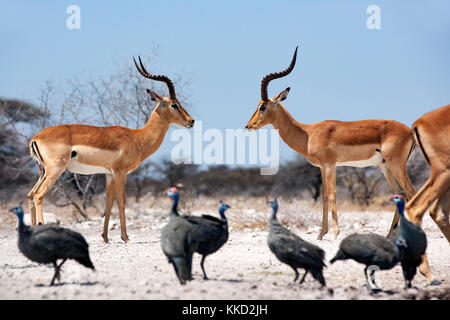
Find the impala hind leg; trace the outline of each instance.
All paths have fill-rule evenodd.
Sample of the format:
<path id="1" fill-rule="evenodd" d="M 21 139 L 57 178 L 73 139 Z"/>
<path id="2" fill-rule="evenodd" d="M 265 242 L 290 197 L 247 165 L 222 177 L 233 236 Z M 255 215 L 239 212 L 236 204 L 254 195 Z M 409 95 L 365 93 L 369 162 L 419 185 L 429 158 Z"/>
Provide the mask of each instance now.
<path id="1" fill-rule="evenodd" d="M 323 236 L 328 232 L 328 200 L 327 181 L 326 176 L 325 169 L 321 167 L 320 170 L 321 170 L 322 180 L 322 197 L 323 209 L 322 226 L 321 231 L 317 238 L 318 240 L 322 240 Z"/>
<path id="2" fill-rule="evenodd" d="M 35 185 L 33 186 L 32 190 L 28 193 L 27 198 L 30 210 L 31 221 L 31 225 L 36 225 L 36 208 L 34 200 L 34 195 L 35 191 L 41 184 L 44 176 L 44 172 L 45 170 L 39 166 L 39 178 Z"/>
<path id="3" fill-rule="evenodd" d="M 33 197 L 36 212 L 37 216 L 37 224 L 44 224 L 43 213 L 42 202 L 44 197 L 60 176 L 64 171 L 66 166 L 56 166 L 50 167 L 46 167 L 42 180 L 38 187 L 35 189 Z"/>
<path id="4" fill-rule="evenodd" d="M 108 243 L 108 228 L 111 212 L 114 202 L 115 193 L 114 186 L 114 179 L 113 175 L 107 174 L 106 177 L 106 201 L 104 219 L 104 224 L 102 236 L 104 240 L 105 243 Z"/>
<path id="5" fill-rule="evenodd" d="M 430 214 L 432 218 L 438 226 L 450 244 L 450 223 L 449 219 L 450 207 L 450 190 L 448 190 L 440 199 L 433 204 L 430 210 Z"/>
<path id="6" fill-rule="evenodd" d="M 446 194 L 450 185 L 450 173 L 445 172 L 438 174 L 431 172 L 429 179 L 419 191 L 406 205 L 406 210 L 411 221 L 421 226 L 424 214 L 431 204 L 432 204 Z M 422 262 L 419 267 L 420 273 L 425 276 L 429 284 L 435 284 L 434 277 L 429 266 L 426 254 L 424 254 L 422 258 Z"/>
<path id="7" fill-rule="evenodd" d="M 126 197 L 126 174 L 114 174 L 114 189 L 116 194 L 119 210 L 120 221 L 121 231 L 121 238 L 126 244 L 129 240 L 126 229 L 125 209 Z"/>

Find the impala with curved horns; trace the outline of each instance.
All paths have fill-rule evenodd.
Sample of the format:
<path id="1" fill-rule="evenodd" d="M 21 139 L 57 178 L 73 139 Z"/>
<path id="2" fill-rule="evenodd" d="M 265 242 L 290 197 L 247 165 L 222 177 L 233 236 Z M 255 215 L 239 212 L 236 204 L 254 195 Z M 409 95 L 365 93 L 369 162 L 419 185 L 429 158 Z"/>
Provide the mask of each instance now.
<path id="1" fill-rule="evenodd" d="M 194 120 L 181 105 L 176 96 L 174 84 L 167 76 L 150 74 L 145 68 L 139 56 L 140 67 L 133 58 L 136 67 L 140 74 L 146 78 L 166 83 L 169 90 L 169 97 L 164 97 L 148 89 L 146 91 L 157 104 L 145 126 L 139 129 L 131 129 L 119 126 L 101 127 L 77 124 L 59 125 L 43 129 L 30 140 L 29 147 L 31 155 L 38 165 L 40 172 L 38 181 L 28 195 L 32 224 L 36 225 L 36 213 L 38 223 L 43 224 L 42 202 L 45 195 L 59 177 L 66 169 L 70 172 L 84 174 L 94 174 L 101 173 L 106 174 L 106 203 L 103 236 L 104 241 L 108 243 L 108 225 L 112 207 L 116 196 L 119 210 L 122 240 L 128 243 L 129 239 L 126 231 L 125 208 L 126 193 L 125 188 L 127 175 L 136 169 L 142 162 L 159 148 L 170 125 L 175 124 L 189 128 L 193 128 Z"/>
<path id="2" fill-rule="evenodd" d="M 313 165 L 320 168 L 322 177 L 322 190 L 323 212 L 322 227 L 317 239 L 321 239 L 328 231 L 328 208 L 330 204 L 332 216 L 335 239 L 339 233 L 336 205 L 336 166 L 352 166 L 357 167 L 378 166 L 393 189 L 399 192 L 396 180 L 406 193 L 407 198 L 411 198 L 415 191 L 406 173 L 406 163 L 414 146 L 414 142 L 408 127 L 400 122 L 387 120 L 338 121 L 330 120 L 312 124 L 304 124 L 297 121 L 290 114 L 280 103 L 287 98 L 290 88 L 284 90 L 272 98 L 268 98 L 268 85 L 271 81 L 288 75 L 294 68 L 296 61 L 298 47 L 297 47 L 289 67 L 281 72 L 266 75 L 261 82 L 261 99 L 255 112 L 247 124 L 245 129 L 256 130 L 271 123 L 287 145 L 304 156 Z M 398 214 L 396 211 L 389 233 L 390 234 L 398 222 Z"/>

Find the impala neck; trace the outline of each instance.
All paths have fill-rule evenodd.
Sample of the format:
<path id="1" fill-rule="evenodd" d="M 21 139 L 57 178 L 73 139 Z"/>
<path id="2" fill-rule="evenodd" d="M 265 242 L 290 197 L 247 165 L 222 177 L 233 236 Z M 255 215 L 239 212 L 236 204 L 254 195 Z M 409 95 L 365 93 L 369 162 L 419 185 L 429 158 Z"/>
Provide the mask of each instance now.
<path id="1" fill-rule="evenodd" d="M 280 109 L 276 114 L 275 120 L 272 122 L 273 127 L 279 131 L 279 134 L 285 143 L 290 147 L 301 154 L 306 157 L 308 153 L 307 151 L 308 143 L 308 135 L 305 129 L 305 125 L 300 123 L 294 119 L 290 113 L 286 109 L 280 105 L 279 107 Z"/>
<path id="2" fill-rule="evenodd" d="M 144 152 L 142 161 L 152 154 L 160 147 L 169 128 L 170 124 L 169 122 L 161 117 L 157 108 L 155 108 L 145 126 L 141 129 L 142 135 L 142 144 Z"/>

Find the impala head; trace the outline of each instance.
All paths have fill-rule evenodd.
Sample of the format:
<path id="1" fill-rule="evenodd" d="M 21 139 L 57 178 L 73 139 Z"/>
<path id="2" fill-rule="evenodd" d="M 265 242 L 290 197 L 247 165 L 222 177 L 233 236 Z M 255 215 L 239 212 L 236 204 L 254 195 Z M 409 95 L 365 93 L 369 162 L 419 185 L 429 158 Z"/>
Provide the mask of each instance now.
<path id="1" fill-rule="evenodd" d="M 280 108 L 280 102 L 285 100 L 287 97 L 290 89 L 289 87 L 284 90 L 272 98 L 268 98 L 268 85 L 270 81 L 283 77 L 289 74 L 293 69 L 295 65 L 297 54 L 298 46 L 295 51 L 291 62 L 288 68 L 280 72 L 276 73 L 272 73 L 265 76 L 261 82 L 261 99 L 255 112 L 251 118 L 248 122 L 245 128 L 249 130 L 256 130 L 266 125 L 271 124 L 276 120 L 276 114 Z"/>
<path id="2" fill-rule="evenodd" d="M 145 89 L 150 96 L 153 101 L 157 102 L 157 106 L 155 108 L 155 112 L 158 112 L 160 116 L 170 123 L 177 124 L 188 128 L 192 128 L 194 124 L 194 120 L 181 105 L 176 96 L 173 82 L 165 75 L 155 75 L 148 73 L 143 64 L 140 57 L 138 57 L 140 66 L 138 65 L 136 61 L 133 56 L 133 60 L 137 69 L 143 77 L 150 79 L 163 82 L 168 86 L 169 92 L 169 97 L 164 97 L 148 89 Z"/>

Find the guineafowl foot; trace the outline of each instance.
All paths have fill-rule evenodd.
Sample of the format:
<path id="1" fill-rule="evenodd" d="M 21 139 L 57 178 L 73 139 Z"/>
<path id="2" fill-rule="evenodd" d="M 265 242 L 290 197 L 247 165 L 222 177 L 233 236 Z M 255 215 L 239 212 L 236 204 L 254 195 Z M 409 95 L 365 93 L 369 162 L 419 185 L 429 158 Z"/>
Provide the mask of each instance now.
<path id="1" fill-rule="evenodd" d="M 308 275 L 308 270 L 306 270 L 302 278 L 299 283 L 300 284 L 302 284 L 305 280 L 307 273 Z"/>

